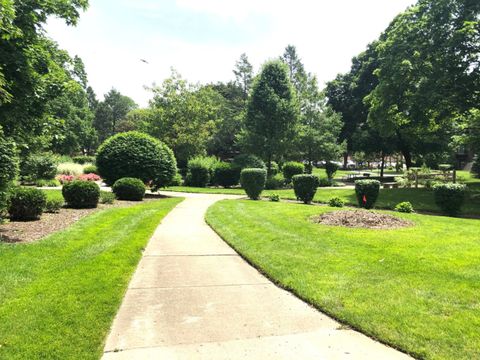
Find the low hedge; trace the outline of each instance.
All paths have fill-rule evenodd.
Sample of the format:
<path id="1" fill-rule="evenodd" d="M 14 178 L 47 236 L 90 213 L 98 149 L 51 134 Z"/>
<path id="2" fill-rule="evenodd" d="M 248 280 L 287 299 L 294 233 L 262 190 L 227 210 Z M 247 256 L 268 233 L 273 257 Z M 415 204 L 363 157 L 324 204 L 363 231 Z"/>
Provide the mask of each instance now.
<path id="1" fill-rule="evenodd" d="M 37 220 L 42 215 L 47 203 L 47 197 L 44 192 L 35 188 L 17 187 L 12 189 L 9 195 L 9 203 L 8 212 L 12 220 L 28 221 L 29 220 Z"/>
<path id="2" fill-rule="evenodd" d="M 448 215 L 452 216 L 456 216 L 461 212 L 461 208 L 465 200 L 466 192 L 466 186 L 462 184 L 446 183 L 448 184 L 438 184 L 433 187 L 435 202 L 442 212 Z"/>
<path id="3" fill-rule="evenodd" d="M 241 170 L 240 181 L 241 185 L 250 199 L 254 200 L 258 200 L 265 186 L 267 176 L 267 172 L 265 169 L 257 168 L 249 168 Z"/>
<path id="4" fill-rule="evenodd" d="M 99 201 L 100 195 L 100 187 L 95 182 L 75 180 L 76 181 L 69 182 L 63 185 L 62 193 L 67 205 L 72 208 L 93 208 L 97 207 Z"/>
<path id="5" fill-rule="evenodd" d="M 83 165 L 89 163 L 95 163 L 95 157 L 93 156 L 89 156 L 83 155 L 81 156 L 76 156 L 72 158 L 72 161 L 75 163 Z"/>
<path id="6" fill-rule="evenodd" d="M 305 169 L 304 164 L 299 162 L 287 162 L 283 165 L 282 170 L 286 183 L 291 183 L 293 176 L 303 174 Z"/>
<path id="7" fill-rule="evenodd" d="M 380 182 L 377 180 L 357 180 L 355 183 L 355 190 L 359 206 L 363 208 L 369 209 L 373 208 L 378 198 L 379 193 L 380 189 Z"/>
<path id="8" fill-rule="evenodd" d="M 136 201 L 142 201 L 145 194 L 146 188 L 144 184 L 140 179 L 134 178 L 123 178 L 116 181 L 112 187 L 112 190 L 115 195 L 117 199 L 121 200 Z"/>
<path id="9" fill-rule="evenodd" d="M 311 203 L 316 193 L 319 181 L 317 176 L 309 174 L 302 174 L 298 175 L 294 175 L 292 179 L 293 183 L 294 191 L 297 198 L 307 204 Z"/>

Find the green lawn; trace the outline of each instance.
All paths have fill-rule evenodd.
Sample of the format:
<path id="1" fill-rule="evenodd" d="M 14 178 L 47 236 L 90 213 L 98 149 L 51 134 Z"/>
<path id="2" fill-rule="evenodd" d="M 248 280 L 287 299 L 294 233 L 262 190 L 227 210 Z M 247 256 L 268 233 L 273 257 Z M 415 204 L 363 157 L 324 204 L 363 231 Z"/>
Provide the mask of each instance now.
<path id="1" fill-rule="evenodd" d="M 160 221 L 182 199 L 172 198 L 148 202 L 125 208 L 112 208 L 94 213 L 78 222 L 66 230 L 52 235 L 36 243 L 11 245 L 0 243 L 0 359 L 97 359 L 101 356 L 103 344 L 131 276 L 141 256 L 142 250 Z M 59 191 L 47 191 L 49 197 L 59 196 Z"/>
<path id="2" fill-rule="evenodd" d="M 425 189 L 403 188 L 401 189 L 381 189 L 380 195 L 376 205 L 378 208 L 389 209 L 393 209 L 399 202 L 410 201 L 416 211 L 440 212 L 434 201 L 433 192 Z M 330 198 L 335 197 L 342 198 L 348 205 L 356 205 L 357 201 L 354 189 L 336 188 L 319 188 L 314 198 L 314 202 L 327 203 Z M 216 188 L 198 188 L 182 186 L 183 187 L 171 187 L 164 190 L 169 191 L 174 191 L 198 193 L 213 193 L 230 194 L 245 195 L 245 192 L 239 188 L 230 189 Z M 480 187 L 475 187 L 470 183 L 471 190 L 463 209 L 464 214 L 476 216 L 480 216 Z M 265 190 L 261 195 L 266 197 L 274 193 L 279 194 L 282 199 L 297 200 L 293 190 Z"/>
<path id="3" fill-rule="evenodd" d="M 315 224 L 308 220 L 313 215 L 335 210 L 331 208 L 308 206 L 300 204 L 226 200 L 213 205 L 207 213 L 207 222 L 231 245 L 275 281 L 339 320 L 371 336 L 420 358 L 431 359 L 480 359 L 480 261 L 479 220 L 462 219 L 412 214 L 396 214 L 414 222 L 414 227 L 395 230 L 348 229 Z"/>

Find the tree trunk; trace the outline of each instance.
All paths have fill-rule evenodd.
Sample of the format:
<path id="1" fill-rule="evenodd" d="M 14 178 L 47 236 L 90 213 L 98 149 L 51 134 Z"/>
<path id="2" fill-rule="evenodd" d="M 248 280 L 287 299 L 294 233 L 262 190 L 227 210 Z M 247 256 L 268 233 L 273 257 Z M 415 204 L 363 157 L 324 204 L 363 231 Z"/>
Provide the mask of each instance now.
<path id="1" fill-rule="evenodd" d="M 348 164 L 348 151 L 344 153 L 343 160 L 343 166 L 344 170 L 347 170 Z"/>
<path id="2" fill-rule="evenodd" d="M 404 142 L 401 135 L 399 131 L 397 130 L 396 134 L 397 134 L 399 148 L 405 160 L 405 163 L 408 171 L 412 166 L 412 157 L 411 152 L 409 146 L 405 143 Z"/>
<path id="3" fill-rule="evenodd" d="M 385 155 L 382 150 L 381 157 L 381 168 L 380 177 L 383 178 L 384 176 L 385 160 Z"/>

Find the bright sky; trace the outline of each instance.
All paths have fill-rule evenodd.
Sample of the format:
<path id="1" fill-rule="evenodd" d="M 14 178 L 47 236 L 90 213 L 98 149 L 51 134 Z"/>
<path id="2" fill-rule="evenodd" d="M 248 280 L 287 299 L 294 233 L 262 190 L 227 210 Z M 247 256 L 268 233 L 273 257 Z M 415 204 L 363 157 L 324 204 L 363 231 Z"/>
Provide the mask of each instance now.
<path id="1" fill-rule="evenodd" d="M 57 19 L 52 19 L 46 28 L 50 36 L 73 56 L 78 55 L 84 60 L 90 83 L 100 99 L 112 87 L 131 97 L 141 106 L 146 105 L 150 97 L 144 86 L 162 82 L 170 73 L 170 67 L 174 68 L 190 81 L 203 83 L 230 80 L 234 78 L 232 70 L 241 53 L 245 52 L 256 71 L 266 60 L 278 57 L 289 43 L 295 46 L 308 71 L 316 74 L 321 84 L 333 79 L 337 73 L 348 71 L 352 57 L 363 51 L 368 43 L 376 39 L 396 15 L 416 1 L 412 0 L 243 0 L 90 0 L 90 8 L 83 14 L 78 27 L 69 27 Z M 140 59 L 148 60 L 148 64 L 142 63 Z"/>

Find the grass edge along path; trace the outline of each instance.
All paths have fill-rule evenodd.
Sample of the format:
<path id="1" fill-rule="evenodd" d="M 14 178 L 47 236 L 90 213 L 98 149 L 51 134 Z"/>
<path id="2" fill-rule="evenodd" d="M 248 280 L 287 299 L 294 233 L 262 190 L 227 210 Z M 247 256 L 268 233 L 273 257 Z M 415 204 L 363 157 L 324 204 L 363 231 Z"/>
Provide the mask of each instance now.
<path id="1" fill-rule="evenodd" d="M 470 359 L 480 357 L 480 338 L 477 331 L 480 325 L 478 294 L 480 290 L 480 251 L 478 247 L 478 220 L 450 218 L 415 214 L 394 214 L 415 223 L 414 227 L 392 230 L 349 229 L 315 224 L 308 220 L 311 216 L 336 209 L 325 207 L 304 206 L 299 204 L 224 200 L 212 205 L 206 215 L 207 222 L 223 239 L 248 261 L 273 281 L 334 318 L 380 341 L 421 359 Z"/>
<path id="2" fill-rule="evenodd" d="M 0 244 L 0 331 L 0 359 L 99 359 L 103 351 L 104 342 L 132 275 L 142 255 L 142 251 L 163 217 L 184 199 L 178 198 L 168 198 L 162 200 L 146 202 L 128 208 L 113 208 L 97 212 L 82 219 L 67 229 L 31 244 Z"/>

